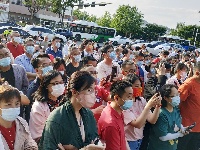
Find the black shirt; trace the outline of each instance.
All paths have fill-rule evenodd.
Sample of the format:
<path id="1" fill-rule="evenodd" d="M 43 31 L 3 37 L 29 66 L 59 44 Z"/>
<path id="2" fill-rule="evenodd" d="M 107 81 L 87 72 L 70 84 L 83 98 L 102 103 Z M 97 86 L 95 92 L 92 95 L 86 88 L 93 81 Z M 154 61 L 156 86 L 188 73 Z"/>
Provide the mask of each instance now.
<path id="1" fill-rule="evenodd" d="M 13 69 L 12 65 L 11 65 L 9 70 L 5 72 L 1 71 L 0 70 L 1 78 L 3 78 L 5 82 L 6 80 L 11 86 L 15 87 L 15 78 Z"/>
<path id="2" fill-rule="evenodd" d="M 80 71 L 80 70 L 82 66 L 82 65 L 80 62 L 78 67 L 74 67 L 71 62 L 66 66 L 66 73 L 69 78 L 74 72 L 79 71 Z"/>

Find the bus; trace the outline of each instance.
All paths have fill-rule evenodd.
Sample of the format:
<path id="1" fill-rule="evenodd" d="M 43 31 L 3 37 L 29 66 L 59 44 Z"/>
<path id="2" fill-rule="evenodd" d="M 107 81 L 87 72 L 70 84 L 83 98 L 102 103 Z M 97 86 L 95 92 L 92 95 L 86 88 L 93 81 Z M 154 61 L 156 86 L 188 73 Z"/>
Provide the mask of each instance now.
<path id="1" fill-rule="evenodd" d="M 106 27 L 98 26 L 99 25 L 93 22 L 91 22 L 80 20 L 76 20 L 78 21 L 69 22 L 71 21 L 64 21 L 64 27 L 66 28 L 70 28 L 70 29 L 73 33 L 73 37 L 77 39 L 78 41 L 82 39 L 90 39 L 100 43 L 107 41 L 110 38 L 112 38 L 116 36 L 116 30 L 114 28 L 110 28 Z"/>

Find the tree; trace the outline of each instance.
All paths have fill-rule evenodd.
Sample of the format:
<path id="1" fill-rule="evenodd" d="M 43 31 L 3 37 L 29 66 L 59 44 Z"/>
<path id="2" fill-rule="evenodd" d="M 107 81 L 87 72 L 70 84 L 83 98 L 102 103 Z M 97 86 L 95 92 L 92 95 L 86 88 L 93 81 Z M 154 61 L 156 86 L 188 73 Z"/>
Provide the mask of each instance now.
<path id="1" fill-rule="evenodd" d="M 107 10 L 104 15 L 100 17 L 97 21 L 97 24 L 100 26 L 107 27 L 111 27 L 111 23 L 112 19 L 111 15 Z"/>
<path id="2" fill-rule="evenodd" d="M 90 15 L 89 17 L 85 18 L 86 20 L 91 22 L 95 22 L 99 19 L 94 15 Z"/>
<path id="3" fill-rule="evenodd" d="M 145 40 L 149 40 L 149 41 L 153 40 L 157 40 L 159 37 L 160 36 L 165 34 L 167 30 L 167 29 L 166 27 L 155 24 L 147 24 L 146 26 L 142 28 L 143 34 L 142 32 L 143 36 L 144 41 Z"/>
<path id="4" fill-rule="evenodd" d="M 26 0 L 23 2 L 26 7 L 28 7 L 28 9 L 31 15 L 31 20 L 33 24 L 33 19 L 35 14 L 41 9 L 44 8 L 45 4 L 46 6 L 47 1 L 45 0 Z"/>
<path id="5" fill-rule="evenodd" d="M 111 23 L 111 27 L 115 28 L 119 33 L 127 36 L 131 35 L 133 32 L 133 34 L 138 32 L 139 31 L 142 24 L 143 13 L 142 15 L 135 6 L 133 7 L 132 7 L 129 5 L 121 5 L 123 6 L 119 6 L 119 7 L 114 15 Z"/>
<path id="6" fill-rule="evenodd" d="M 66 7 L 72 7 L 73 9 L 74 5 L 75 4 L 80 0 L 51 0 L 52 7 L 51 11 L 57 14 L 59 14 L 59 17 L 60 15 L 62 20 L 61 21 L 63 22 L 64 17 L 66 9 L 68 8 Z"/>

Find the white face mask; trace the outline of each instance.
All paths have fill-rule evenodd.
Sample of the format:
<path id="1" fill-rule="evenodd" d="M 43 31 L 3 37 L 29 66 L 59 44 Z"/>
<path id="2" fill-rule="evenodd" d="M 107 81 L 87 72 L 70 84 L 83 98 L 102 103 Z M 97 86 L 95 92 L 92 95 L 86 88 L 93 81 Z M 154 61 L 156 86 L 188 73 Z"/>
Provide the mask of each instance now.
<path id="1" fill-rule="evenodd" d="M 165 74 L 167 78 L 168 79 L 171 77 L 170 73 L 167 73 Z"/>
<path id="2" fill-rule="evenodd" d="M 21 38 L 19 37 L 14 37 L 14 41 L 17 43 L 21 43 Z"/>
<path id="3" fill-rule="evenodd" d="M 63 75 L 64 75 L 64 71 L 58 71 Z"/>
<path id="4" fill-rule="evenodd" d="M 81 60 L 81 55 L 75 55 L 77 56 L 73 56 L 75 60 L 75 62 L 80 62 Z"/>
<path id="5" fill-rule="evenodd" d="M 52 90 L 54 90 L 50 93 L 54 96 L 57 97 L 61 96 L 64 92 L 65 88 L 64 84 L 60 84 L 52 86 Z"/>
<path id="6" fill-rule="evenodd" d="M 55 46 L 58 48 L 60 48 L 60 43 L 58 41 Z"/>
<path id="7" fill-rule="evenodd" d="M 82 94 L 79 95 L 80 101 L 79 101 L 81 105 L 85 108 L 90 108 L 94 105 L 96 101 L 96 97 L 95 92 L 93 93 L 88 95 Z"/>
<path id="8" fill-rule="evenodd" d="M 180 76 L 182 77 L 180 78 L 184 81 L 187 77 L 187 73 L 184 71 L 183 71 Z"/>
<path id="9" fill-rule="evenodd" d="M 16 108 L 12 108 L 4 109 L 0 108 L 2 112 L 2 115 L 1 116 L 4 120 L 12 122 L 13 121 L 17 118 L 20 113 L 20 107 Z"/>

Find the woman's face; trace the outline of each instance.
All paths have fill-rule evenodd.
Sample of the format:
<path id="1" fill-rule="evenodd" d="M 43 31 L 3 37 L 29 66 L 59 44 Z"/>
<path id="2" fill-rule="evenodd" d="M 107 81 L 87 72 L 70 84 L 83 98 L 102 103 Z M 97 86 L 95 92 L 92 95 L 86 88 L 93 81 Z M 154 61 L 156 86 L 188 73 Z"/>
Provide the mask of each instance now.
<path id="1" fill-rule="evenodd" d="M 54 90 L 52 90 L 52 86 L 60 84 L 63 84 L 63 80 L 61 76 L 61 75 L 56 76 L 58 77 L 53 78 L 50 82 L 48 86 L 48 93 L 50 93 Z"/>
<path id="2" fill-rule="evenodd" d="M 141 83 L 139 79 L 135 81 L 132 85 L 133 88 L 136 88 L 141 87 Z"/>
<path id="3" fill-rule="evenodd" d="M 179 95 L 178 91 L 174 86 L 171 90 L 171 92 L 168 97 L 165 97 L 165 100 L 168 102 L 172 102 L 172 98 Z"/>
<path id="4" fill-rule="evenodd" d="M 65 67 L 62 63 L 57 70 L 58 71 L 65 71 Z"/>

